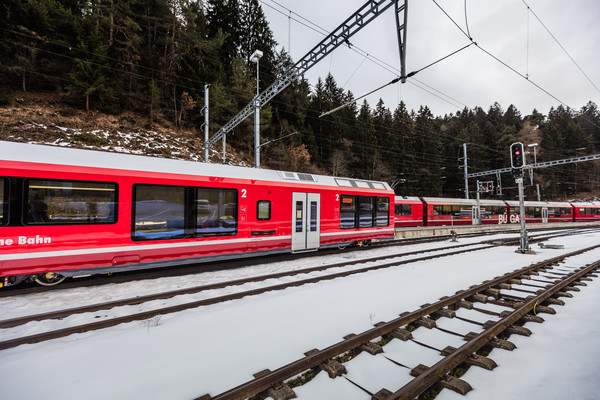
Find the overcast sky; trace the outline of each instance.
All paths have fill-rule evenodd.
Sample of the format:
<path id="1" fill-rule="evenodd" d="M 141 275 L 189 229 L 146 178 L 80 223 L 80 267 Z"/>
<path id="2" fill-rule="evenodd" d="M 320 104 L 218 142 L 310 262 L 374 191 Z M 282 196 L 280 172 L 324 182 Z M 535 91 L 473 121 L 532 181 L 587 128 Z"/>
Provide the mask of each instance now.
<path id="1" fill-rule="evenodd" d="M 513 103 L 525 117 L 535 108 L 544 114 L 561 102 L 578 110 L 590 100 L 600 105 L 600 64 L 600 0 L 524 0 L 591 80 L 592 84 L 565 53 L 521 0 L 466 0 L 469 32 L 478 44 L 550 93 L 555 99 L 495 60 L 474 45 L 419 73 L 404 84 L 394 84 L 366 98 L 372 108 L 381 97 L 392 112 L 402 99 L 410 109 L 418 110 L 420 105 L 427 105 L 435 115 L 455 113 L 465 107 L 473 108 L 479 106 L 487 110 L 496 101 L 506 110 Z M 363 5 L 367 0 L 259 0 L 280 48 L 288 49 L 296 62 L 325 37 L 294 20 L 290 21 L 289 16 L 306 24 L 297 14 L 330 32 Z M 406 56 L 407 72 L 417 70 L 470 43 L 465 36 L 436 5 L 432 0 L 409 0 Z M 394 79 L 396 75 L 345 46 L 341 46 L 305 74 L 311 85 L 331 72 L 338 84 L 358 97 Z M 349 40 L 354 46 L 399 70 L 399 58 L 394 11 L 392 7 Z M 439 5 L 466 31 L 464 0 L 437 0 Z M 417 87 L 425 84 L 444 94 L 431 94 Z"/>

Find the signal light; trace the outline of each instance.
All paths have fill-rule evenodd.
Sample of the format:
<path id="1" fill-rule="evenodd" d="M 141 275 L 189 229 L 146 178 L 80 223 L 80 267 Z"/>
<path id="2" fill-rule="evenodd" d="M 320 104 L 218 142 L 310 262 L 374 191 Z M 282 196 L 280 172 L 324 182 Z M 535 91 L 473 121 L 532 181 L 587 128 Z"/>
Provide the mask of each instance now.
<path id="1" fill-rule="evenodd" d="M 525 158 L 523 152 L 523 144 L 520 142 L 515 142 L 517 143 L 513 143 L 510 147 L 511 159 L 511 164 L 512 168 L 523 168 L 525 165 Z"/>

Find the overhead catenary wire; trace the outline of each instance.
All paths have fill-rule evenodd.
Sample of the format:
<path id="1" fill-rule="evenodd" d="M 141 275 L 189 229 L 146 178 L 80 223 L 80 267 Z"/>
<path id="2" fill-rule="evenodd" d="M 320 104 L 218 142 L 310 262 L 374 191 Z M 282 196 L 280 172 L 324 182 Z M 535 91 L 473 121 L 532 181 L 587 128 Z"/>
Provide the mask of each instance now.
<path id="1" fill-rule="evenodd" d="M 552 38 L 570 59 L 585 77 L 594 88 L 600 93 L 600 89 L 596 85 L 580 66 L 574 59 L 571 55 L 565 48 L 558 40 L 555 36 L 538 16 L 532 8 L 523 0 L 521 1 L 526 5 L 527 9 L 540 23 Z"/>
<path id="2" fill-rule="evenodd" d="M 532 80 L 527 76 L 521 73 L 511 66 L 484 48 L 470 37 L 467 32 L 457 24 L 455 20 L 438 4 L 436 0 L 432 0 L 435 5 L 440 9 L 461 32 L 473 43 L 482 51 L 513 72 L 524 79 L 549 96 L 567 108 L 572 109 L 569 105 L 564 102 L 544 88 Z M 600 128 L 600 126 L 596 125 L 593 121 L 589 121 L 597 127 Z"/>
<path id="3" fill-rule="evenodd" d="M 320 117 L 333 113 L 348 106 L 349 105 L 356 102 L 361 99 L 370 95 L 388 86 L 397 83 L 403 78 L 399 76 L 391 81 L 365 94 L 342 105 L 334 109 L 321 114 Z M 475 43 L 471 43 L 427 65 L 415 71 L 408 73 L 405 78 L 409 78 L 413 76 L 419 72 L 432 66 L 436 64 L 469 47 Z"/>
<path id="4" fill-rule="evenodd" d="M 274 0 L 259 0 L 262 4 L 292 20 L 321 35 L 325 36 L 329 34 L 329 31 L 299 14 L 293 11 L 287 7 Z M 398 68 L 384 61 L 354 45 L 349 43 L 349 49 L 363 56 L 376 65 L 396 76 L 401 74 Z M 445 97 L 450 99 L 455 102 L 467 107 L 463 102 L 458 101 L 450 96 L 419 81 L 418 82 L 422 85 L 426 86 Z M 302 21 L 296 18 L 290 17 L 288 14 L 265 2 L 270 1 L 285 10 L 289 13 L 298 16 Z M 448 103 L 457 108 L 461 109 L 445 99 L 430 92 L 417 85 L 414 86 Z M 331 71 L 331 64 L 328 70 Z M 364 62 L 364 58 L 360 63 Z"/>

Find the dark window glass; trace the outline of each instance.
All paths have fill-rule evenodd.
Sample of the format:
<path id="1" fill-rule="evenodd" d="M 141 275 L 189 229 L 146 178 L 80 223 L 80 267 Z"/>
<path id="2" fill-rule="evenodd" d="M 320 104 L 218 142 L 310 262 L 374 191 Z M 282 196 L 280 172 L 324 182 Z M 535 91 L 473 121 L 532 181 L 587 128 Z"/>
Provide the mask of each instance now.
<path id="1" fill-rule="evenodd" d="M 50 225 L 67 224 L 85 224 L 114 223 L 116 219 L 116 197 L 117 185 L 112 183 L 75 181 L 41 180 L 26 180 L 26 196 L 27 205 L 26 209 L 27 215 L 25 219 L 28 224 Z"/>
<path id="2" fill-rule="evenodd" d="M 433 209 L 434 215 L 448 215 L 452 217 L 452 219 L 467 219 L 472 217 L 472 210 L 467 208 L 463 208 L 459 205 L 434 205 Z"/>
<path id="3" fill-rule="evenodd" d="M 411 215 L 412 213 L 412 205 L 408 204 L 396 204 L 395 207 L 395 215 L 400 216 L 407 215 Z"/>
<path id="4" fill-rule="evenodd" d="M 317 202 L 312 201 L 310 204 L 310 231 L 312 232 L 316 232 L 317 230 L 317 216 L 318 212 L 317 207 Z"/>
<path id="5" fill-rule="evenodd" d="M 212 236 L 235 235 L 237 231 L 237 191 L 232 189 L 219 189 L 197 188 L 197 219 L 196 232 L 198 236 Z"/>
<path id="6" fill-rule="evenodd" d="M 5 186 L 7 182 L 7 180 L 3 178 L 0 178 L 0 225 L 5 225 L 6 221 L 5 215 L 7 210 L 5 204 L 7 204 L 6 197 Z"/>
<path id="7" fill-rule="evenodd" d="M 271 218 L 271 201 L 262 200 L 257 202 L 257 220 L 270 220 Z"/>
<path id="8" fill-rule="evenodd" d="M 377 197 L 376 218 L 376 227 L 384 227 L 389 225 L 389 210 L 390 212 L 389 203 L 389 198 L 385 197 Z"/>
<path id="9" fill-rule="evenodd" d="M 303 202 L 301 201 L 297 201 L 296 204 L 296 219 L 295 217 L 296 223 L 296 232 L 303 232 Z"/>
<path id="10" fill-rule="evenodd" d="M 373 227 L 373 202 L 372 197 L 364 196 L 359 196 L 359 227 L 362 228 Z"/>
<path id="11" fill-rule="evenodd" d="M 140 239 L 169 239 L 183 236 L 185 232 L 185 204 L 186 192 L 185 187 L 169 186 L 139 185 L 135 185 L 134 204 L 135 209 L 134 218 L 134 228 L 133 237 Z"/>
<path id="12" fill-rule="evenodd" d="M 356 212 L 356 200 L 355 196 L 345 196 L 341 196 L 340 213 L 340 228 L 343 229 L 356 228 L 356 220 L 355 216 Z"/>

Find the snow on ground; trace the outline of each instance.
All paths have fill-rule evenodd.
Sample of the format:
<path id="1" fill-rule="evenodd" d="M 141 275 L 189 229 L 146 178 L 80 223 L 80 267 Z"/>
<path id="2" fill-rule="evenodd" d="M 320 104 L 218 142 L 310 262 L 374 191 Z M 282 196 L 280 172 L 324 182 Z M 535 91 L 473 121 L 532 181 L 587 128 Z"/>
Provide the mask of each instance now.
<path id="1" fill-rule="evenodd" d="M 275 369 L 300 357 L 311 348 L 323 348 L 342 339 L 345 335 L 369 329 L 373 323 L 394 318 L 399 314 L 484 280 L 559 254 L 558 250 L 536 249 L 537 255 L 517 255 L 510 246 L 358 274 L 344 278 L 264 294 L 101 330 L 1 351 L 0 375 L 4 384 L 2 397 L 9 399 L 134 399 L 192 399 L 207 393 L 213 396 L 251 379 L 253 374 L 267 368 Z M 190 276 L 184 281 L 167 283 L 154 281 L 45 293 L 28 307 L 0 300 L 0 319 L 6 319 L 12 307 L 19 308 L 18 314 L 38 313 L 42 301 L 49 307 L 62 308 L 74 302 L 99 302 L 115 296 L 122 298 L 154 290 L 169 290 L 171 285 L 190 285 Z M 320 373 L 315 380 L 305 387 L 295 389 L 301 399 L 329 398 L 366 399 L 371 397 L 342 378 L 332 380 Z M 584 336 L 600 321 L 598 313 L 595 322 L 588 322 L 586 328 L 576 327 L 565 310 L 577 310 L 581 313 L 593 310 L 590 305 L 599 295 L 596 288 L 600 283 L 596 282 L 583 290 L 552 318 L 556 326 L 568 325 Z M 391 390 L 396 389 L 387 382 L 397 375 L 382 367 L 390 365 L 365 353 L 348 364 L 348 377 L 369 374 L 373 388 L 383 385 Z M 555 376 L 572 371 L 567 366 L 554 369 L 555 363 L 547 358 L 543 341 L 540 349 L 526 356 L 536 367 L 530 367 Z M 600 234 L 584 235 L 553 239 L 546 243 L 565 244 L 565 252 L 596 245 Z M 504 369 L 516 372 L 519 365 L 527 365 L 520 357 L 513 357 L 520 351 L 528 351 L 532 338 L 519 341 L 512 337 L 519 350 L 497 356 L 495 350 L 491 356 L 502 367 L 503 363 L 518 358 L 519 364 Z M 398 341 L 393 341 L 384 348 L 399 362 L 411 363 L 411 349 Z M 251 268 L 203 275 L 208 282 L 251 273 Z M 484 390 L 468 375 L 479 372 L 471 367 L 465 378 L 476 388 L 470 398 L 494 398 L 489 395 L 478 397 Z M 600 250 L 577 257 L 587 263 L 600 259 Z M 288 264 L 286 268 L 303 268 L 312 265 L 304 258 Z M 575 303 L 586 292 L 596 293 L 594 298 L 585 303 Z M 254 274 L 262 274 L 278 268 L 271 265 L 252 270 Z M 534 385 L 535 380 L 519 380 L 522 389 Z M 529 397 L 512 394 L 512 398 L 553 398 L 537 396 L 535 389 Z M 536 335 L 546 328 L 546 324 L 529 327 Z M 324 387 L 323 397 L 315 397 L 313 388 Z M 587 381 L 591 389 L 599 389 L 598 382 Z M 87 300 L 81 298 L 81 290 L 90 292 Z M 485 378 L 495 381 L 498 370 Z M 333 256 L 326 263 L 336 262 L 342 256 Z M 596 327 L 589 336 L 598 336 Z M 589 358 L 599 355 L 590 351 Z M 459 244 L 469 242 L 462 238 Z"/>

